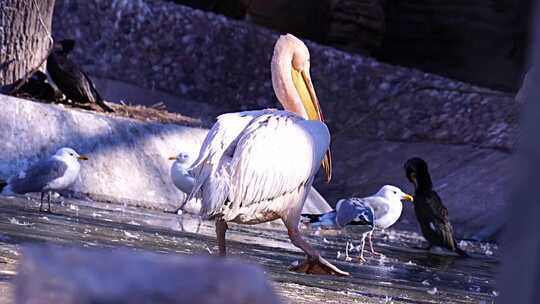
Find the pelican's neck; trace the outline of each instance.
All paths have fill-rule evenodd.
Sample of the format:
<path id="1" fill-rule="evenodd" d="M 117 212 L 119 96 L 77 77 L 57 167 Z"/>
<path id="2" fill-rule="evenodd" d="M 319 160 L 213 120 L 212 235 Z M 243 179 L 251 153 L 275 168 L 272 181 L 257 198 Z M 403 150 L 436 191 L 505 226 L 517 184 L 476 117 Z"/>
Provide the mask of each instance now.
<path id="1" fill-rule="evenodd" d="M 306 119 L 308 118 L 307 114 L 299 94 L 294 84 L 292 77 L 292 64 L 294 53 L 294 49 L 292 44 L 285 40 L 283 41 L 279 41 L 275 48 L 271 64 L 272 84 L 277 98 L 285 110 L 292 112 Z"/>

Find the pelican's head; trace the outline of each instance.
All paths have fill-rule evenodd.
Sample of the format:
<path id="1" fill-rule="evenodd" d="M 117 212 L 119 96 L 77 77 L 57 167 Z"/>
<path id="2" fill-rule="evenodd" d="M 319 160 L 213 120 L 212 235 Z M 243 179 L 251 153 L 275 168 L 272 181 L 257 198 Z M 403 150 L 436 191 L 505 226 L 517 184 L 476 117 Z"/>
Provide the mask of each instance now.
<path id="1" fill-rule="evenodd" d="M 80 155 L 73 149 L 71 148 L 65 147 L 60 149 L 55 153 L 55 157 L 56 156 L 63 159 L 71 158 L 77 160 L 88 160 L 88 158 L 86 156 Z"/>
<path id="2" fill-rule="evenodd" d="M 182 164 L 183 164 L 187 163 L 189 159 L 189 155 L 188 154 L 184 152 L 181 152 L 176 156 L 169 157 L 169 160 L 174 160 L 179 163 Z"/>
<path id="3" fill-rule="evenodd" d="M 400 189 L 398 187 L 390 185 L 384 185 L 376 194 L 376 196 L 384 197 L 390 201 L 393 201 L 398 202 L 402 200 L 410 201 L 411 202 L 413 201 L 413 197 L 410 195 L 405 193 Z"/>
<path id="4" fill-rule="evenodd" d="M 280 36 L 275 45 L 271 66 L 272 82 L 276 96 L 285 110 L 292 112 L 308 120 L 318 120 L 324 123 L 324 119 L 310 76 L 310 55 L 306 46 L 301 40 L 290 34 Z M 327 183 L 331 178 L 332 167 L 330 150 L 328 150 L 322 162 L 322 166 L 325 172 Z"/>

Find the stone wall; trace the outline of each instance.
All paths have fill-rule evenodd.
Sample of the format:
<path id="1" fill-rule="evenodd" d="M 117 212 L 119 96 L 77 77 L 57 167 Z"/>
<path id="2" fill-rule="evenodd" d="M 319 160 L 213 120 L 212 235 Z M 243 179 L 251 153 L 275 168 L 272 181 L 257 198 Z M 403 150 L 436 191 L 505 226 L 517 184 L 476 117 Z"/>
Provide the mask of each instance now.
<path id="1" fill-rule="evenodd" d="M 73 37 L 79 41 L 73 56 L 93 75 L 128 82 L 144 88 L 162 90 L 190 100 L 214 104 L 223 112 L 277 106 L 271 85 L 269 65 L 273 47 L 278 34 L 243 22 L 158 0 L 116 1 L 97 0 L 79 1 L 57 0 L 53 22 L 53 32 L 57 39 Z M 365 138 L 468 144 L 504 149 L 511 149 L 517 126 L 518 107 L 511 96 L 414 70 L 381 63 L 367 57 L 355 56 L 330 48 L 307 42 L 312 56 L 312 77 L 323 108 L 333 133 Z"/>

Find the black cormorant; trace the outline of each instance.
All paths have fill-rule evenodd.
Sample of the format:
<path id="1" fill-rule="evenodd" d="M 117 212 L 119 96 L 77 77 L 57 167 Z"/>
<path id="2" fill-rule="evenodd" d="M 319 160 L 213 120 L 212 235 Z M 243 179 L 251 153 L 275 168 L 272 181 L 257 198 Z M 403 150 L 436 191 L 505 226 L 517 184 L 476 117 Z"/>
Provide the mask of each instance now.
<path id="1" fill-rule="evenodd" d="M 47 76 L 42 72 L 38 70 L 29 77 L 21 87 L 14 92 L 14 95 L 21 96 L 28 96 L 39 100 L 46 101 L 56 101 L 61 94 L 50 85 L 47 81 Z"/>
<path id="2" fill-rule="evenodd" d="M 47 60 L 47 71 L 56 85 L 66 97 L 76 103 L 86 104 L 87 103 L 95 103 L 108 112 L 114 112 L 114 110 L 105 104 L 105 103 L 97 91 L 92 81 L 80 67 L 67 57 L 74 47 L 74 40 L 63 40 L 56 44 L 53 51 L 49 56 Z"/>
<path id="3" fill-rule="evenodd" d="M 428 249 L 434 246 L 446 248 L 462 256 L 467 256 L 466 252 L 460 249 L 453 235 L 453 229 L 449 220 L 448 212 L 437 193 L 432 188 L 432 182 L 428 170 L 428 165 L 423 159 L 415 157 L 408 160 L 404 166 L 408 180 L 415 186 L 414 201 L 414 210 L 423 235 L 429 244 Z"/>

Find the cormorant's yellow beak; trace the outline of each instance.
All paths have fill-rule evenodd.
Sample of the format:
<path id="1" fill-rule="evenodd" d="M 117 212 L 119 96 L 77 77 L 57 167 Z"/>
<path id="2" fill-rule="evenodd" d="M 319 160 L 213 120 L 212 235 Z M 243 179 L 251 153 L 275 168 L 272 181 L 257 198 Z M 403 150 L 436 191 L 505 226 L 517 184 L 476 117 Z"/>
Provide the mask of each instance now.
<path id="1" fill-rule="evenodd" d="M 83 155 L 79 155 L 78 158 L 80 160 L 88 160 L 88 157 L 87 157 Z"/>
<path id="2" fill-rule="evenodd" d="M 414 201 L 413 196 L 406 194 L 402 196 L 402 200 L 404 200 L 412 202 Z"/>
<path id="3" fill-rule="evenodd" d="M 324 123 L 324 118 L 309 74 L 308 70 L 299 71 L 292 67 L 292 79 L 295 87 L 298 92 L 309 120 L 318 120 Z M 325 173 L 327 183 L 330 182 L 332 175 L 332 165 L 330 149 L 328 149 L 323 159 L 321 164 Z"/>
<path id="4" fill-rule="evenodd" d="M 175 160 L 178 158 L 176 156 L 172 156 L 167 159 L 169 160 Z"/>

